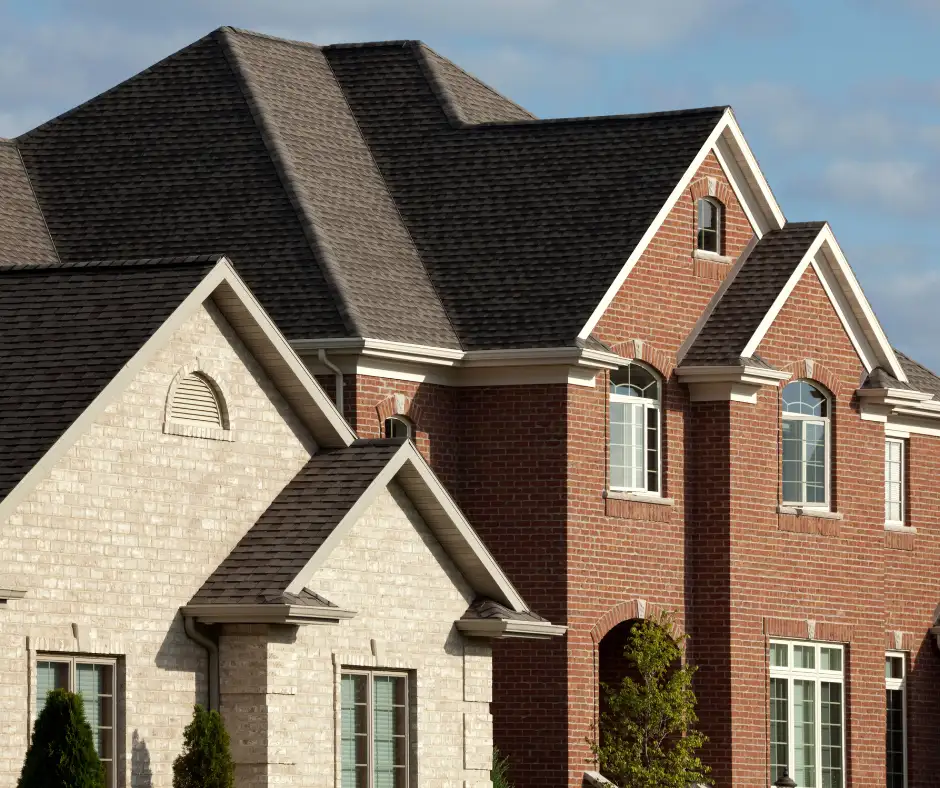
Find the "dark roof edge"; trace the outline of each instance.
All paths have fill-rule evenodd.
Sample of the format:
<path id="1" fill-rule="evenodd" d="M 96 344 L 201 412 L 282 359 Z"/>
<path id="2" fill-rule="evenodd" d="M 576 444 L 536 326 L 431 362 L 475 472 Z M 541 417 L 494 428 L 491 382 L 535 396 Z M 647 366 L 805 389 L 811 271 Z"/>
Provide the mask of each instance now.
<path id="1" fill-rule="evenodd" d="M 218 37 L 223 53 L 234 75 L 264 144 L 270 155 L 281 184 L 296 212 L 304 234 L 314 252 L 328 286 L 333 292 L 334 301 L 348 333 L 359 336 L 363 335 L 361 318 L 356 314 L 353 305 L 344 297 L 341 268 L 334 258 L 332 251 L 324 241 L 317 229 L 313 211 L 295 184 L 296 177 L 287 147 L 283 142 L 275 124 L 269 120 L 269 113 L 259 90 L 255 86 L 250 70 L 239 55 L 234 28 L 221 27 L 211 35 Z"/>
<path id="2" fill-rule="evenodd" d="M 295 46 L 301 48 L 319 50 L 323 48 L 315 43 L 291 39 L 229 25 L 224 25 L 211 32 L 210 35 L 221 34 L 226 32 L 230 32 L 288 45 Z"/>
<path id="3" fill-rule="evenodd" d="M 731 109 L 730 105 L 716 105 L 712 106 L 629 114 L 619 114 L 592 116 L 583 116 L 556 118 L 534 118 L 530 120 L 500 121 L 493 121 L 470 125 L 469 128 L 477 128 L 564 124 L 591 123 L 609 122 L 613 123 L 665 117 L 725 112 Z"/>
<path id="4" fill-rule="evenodd" d="M 389 40 L 365 42 L 352 42 L 334 43 L 320 47 L 324 50 L 357 49 L 372 48 L 402 48 L 410 46 L 414 44 L 420 44 L 424 43 L 417 39 L 400 39 L 396 40 Z"/>
<path id="5" fill-rule="evenodd" d="M 216 263 L 225 258 L 225 254 L 204 254 L 202 255 L 180 256 L 129 259 L 125 260 L 106 260 L 74 261 L 50 263 L 25 263 L 0 266 L 0 277 L 5 273 L 13 271 L 19 272 L 32 271 L 46 273 L 59 270 L 66 270 L 100 268 L 152 267 L 164 267 L 192 265 L 198 263 Z"/>

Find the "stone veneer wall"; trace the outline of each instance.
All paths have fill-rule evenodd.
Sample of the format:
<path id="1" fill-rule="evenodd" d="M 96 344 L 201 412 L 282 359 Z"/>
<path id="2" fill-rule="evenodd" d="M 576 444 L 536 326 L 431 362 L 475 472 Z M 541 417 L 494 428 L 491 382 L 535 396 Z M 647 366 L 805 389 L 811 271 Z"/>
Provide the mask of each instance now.
<path id="1" fill-rule="evenodd" d="M 426 788 L 489 788 L 492 737 L 490 645 L 459 635 L 454 626 L 475 595 L 400 488 L 395 483 L 381 494 L 312 577 L 309 587 L 341 607 L 357 611 L 357 617 L 337 624 L 288 627 L 227 627 L 221 639 L 222 708 L 231 730 L 238 773 L 253 778 L 238 788 L 276 785 L 339 786 L 336 764 L 339 744 L 339 678 L 341 666 L 375 668 L 409 672 L 412 713 L 412 765 L 418 769 L 414 784 Z M 239 667 L 247 662 L 267 664 L 267 686 L 262 686 Z M 268 744 L 257 744 L 257 727 L 269 730 Z M 258 763 L 267 762 L 267 778 Z"/>
<path id="2" fill-rule="evenodd" d="M 27 596 L 0 609 L 0 788 L 12 788 L 18 779 L 34 709 L 34 663 L 36 652 L 79 652 L 120 657 L 119 671 L 126 686 L 118 747 L 127 786 L 170 787 L 172 765 L 195 702 L 206 703 L 205 652 L 187 639 L 177 612 L 308 458 L 315 444 L 210 301 L 190 319 L 156 355 L 0 529 L 1 587 L 28 588 Z M 235 438 L 230 442 L 163 434 L 166 393 L 177 370 L 197 359 L 224 385 Z"/>

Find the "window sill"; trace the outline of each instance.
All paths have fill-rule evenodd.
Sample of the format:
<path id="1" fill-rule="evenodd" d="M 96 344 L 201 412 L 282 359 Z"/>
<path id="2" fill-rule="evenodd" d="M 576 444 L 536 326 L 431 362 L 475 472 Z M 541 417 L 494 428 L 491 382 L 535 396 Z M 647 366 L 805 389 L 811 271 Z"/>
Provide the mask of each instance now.
<path id="1" fill-rule="evenodd" d="M 731 265 L 734 261 L 732 257 L 698 249 L 693 250 L 693 258 L 710 262 L 713 262 Z"/>
<path id="2" fill-rule="evenodd" d="M 831 510 L 799 505 L 781 505 L 777 507 L 777 513 L 794 516 L 804 516 L 832 520 L 844 520 L 843 513 L 829 511 Z"/>
<path id="3" fill-rule="evenodd" d="M 612 490 L 608 490 L 604 492 L 604 497 L 609 499 L 645 503 L 662 506 L 674 506 L 675 502 L 674 498 L 665 498 L 655 494 L 647 493 Z"/>
<path id="4" fill-rule="evenodd" d="M 916 527 L 906 525 L 902 523 L 886 522 L 885 525 L 885 530 L 901 533 L 909 533 L 916 534 L 917 531 Z"/>

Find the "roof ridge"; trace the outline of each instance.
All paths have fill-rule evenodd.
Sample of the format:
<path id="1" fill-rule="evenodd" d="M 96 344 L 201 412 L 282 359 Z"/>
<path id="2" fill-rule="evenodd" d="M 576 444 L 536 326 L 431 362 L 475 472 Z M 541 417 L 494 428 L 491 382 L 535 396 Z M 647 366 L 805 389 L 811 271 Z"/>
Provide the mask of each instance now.
<path id="1" fill-rule="evenodd" d="M 403 48 L 410 45 L 424 43 L 418 39 L 400 39 L 396 40 L 391 40 L 364 42 L 356 42 L 334 43 L 320 47 L 325 50 L 349 49 L 372 48 L 391 48 L 396 47 Z"/>
<path id="2" fill-rule="evenodd" d="M 48 272 L 62 270 L 108 268 L 153 267 L 167 267 L 192 265 L 199 263 L 218 262 L 225 258 L 225 254 L 205 254 L 201 255 L 174 256 L 147 258 L 76 261 L 62 261 L 50 263 L 17 263 L 0 266 L 0 275 L 11 272 Z"/>
<path id="3" fill-rule="evenodd" d="M 428 52 L 445 61 L 486 90 L 511 104 L 534 120 L 538 119 L 534 114 L 460 66 L 456 63 L 421 41 L 414 41 L 412 45 L 423 65 L 427 67 L 430 76 L 433 81 L 432 90 L 436 87 L 445 96 L 448 103 L 453 106 L 455 115 L 463 126 L 475 126 L 480 124 L 467 121 L 461 116 L 460 105 L 453 97 L 452 93 L 438 74 L 434 65 L 427 57 Z"/>
<path id="4" fill-rule="evenodd" d="M 213 31 L 210 35 L 225 32 L 229 32 L 293 46 L 318 50 L 324 48 L 314 43 L 295 39 L 291 39 L 266 33 L 228 25 L 223 25 Z"/>
<path id="5" fill-rule="evenodd" d="M 484 123 L 472 124 L 473 128 L 489 127 L 526 126 L 594 122 L 613 122 L 677 116 L 706 114 L 710 112 L 723 112 L 731 109 L 730 105 L 715 105 L 711 106 L 628 114 L 621 114 L 551 118 L 534 117 L 530 120 L 498 121 L 489 121 Z"/>
<path id="6" fill-rule="evenodd" d="M 294 169 L 289 150 L 282 140 L 275 123 L 270 120 L 268 111 L 260 90 L 256 87 L 250 68 L 239 53 L 237 42 L 231 37 L 235 34 L 233 28 L 222 27 L 217 31 L 224 55 L 227 60 L 283 187 L 297 214 L 303 232 L 321 269 L 328 286 L 333 290 L 334 300 L 347 331 L 357 336 L 363 336 L 361 318 L 356 312 L 355 306 L 345 297 L 341 267 L 334 258 L 333 253 L 317 228 L 314 212 L 295 183 Z"/>

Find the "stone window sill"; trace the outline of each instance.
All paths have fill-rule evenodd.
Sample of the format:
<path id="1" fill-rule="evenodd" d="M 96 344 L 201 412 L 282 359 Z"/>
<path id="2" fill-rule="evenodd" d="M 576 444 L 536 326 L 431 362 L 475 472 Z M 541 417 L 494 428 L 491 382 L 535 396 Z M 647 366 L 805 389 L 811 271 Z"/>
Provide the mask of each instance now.
<path id="1" fill-rule="evenodd" d="M 777 513 L 794 516 L 802 516 L 833 520 L 844 520 L 842 513 L 834 512 L 824 509 L 805 506 L 778 505 Z"/>
<path id="2" fill-rule="evenodd" d="M 604 492 L 604 497 L 615 500 L 629 501 L 664 506 L 674 506 L 675 502 L 674 498 L 665 498 L 654 494 L 613 490 L 609 490 Z"/>
<path id="3" fill-rule="evenodd" d="M 900 533 L 907 533 L 916 534 L 917 531 L 916 527 L 904 525 L 903 523 L 885 523 L 885 530 Z"/>
<path id="4" fill-rule="evenodd" d="M 693 251 L 693 258 L 710 262 L 721 263 L 731 265 L 735 260 L 730 256 L 722 255 L 712 252 L 697 249 Z"/>

